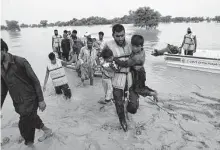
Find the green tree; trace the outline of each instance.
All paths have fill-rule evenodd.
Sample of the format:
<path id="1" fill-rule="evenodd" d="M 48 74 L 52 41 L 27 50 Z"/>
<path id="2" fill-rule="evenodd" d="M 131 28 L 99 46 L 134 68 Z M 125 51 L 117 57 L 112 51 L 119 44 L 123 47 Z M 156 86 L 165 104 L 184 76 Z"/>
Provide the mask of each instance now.
<path id="1" fill-rule="evenodd" d="M 12 20 L 10 21 L 6 20 L 7 28 L 8 30 L 13 31 L 20 31 L 20 28 L 18 24 L 18 21 Z"/>
<path id="2" fill-rule="evenodd" d="M 23 23 L 19 26 L 22 28 L 28 28 L 28 25 Z"/>
<path id="3" fill-rule="evenodd" d="M 1 25 L 1 30 L 7 30 L 7 27 L 3 25 Z"/>
<path id="4" fill-rule="evenodd" d="M 47 26 L 47 22 L 49 21 L 45 20 L 41 20 L 40 23 L 43 27 L 46 27 Z"/>
<path id="5" fill-rule="evenodd" d="M 52 27 L 56 24 L 52 23 L 49 23 L 48 26 L 50 27 Z"/>
<path id="6" fill-rule="evenodd" d="M 161 17 L 160 18 L 160 22 L 166 23 L 170 23 L 172 20 L 172 16 L 163 16 Z"/>
<path id="7" fill-rule="evenodd" d="M 158 25 L 160 18 L 160 13 L 149 7 L 141 7 L 136 10 L 137 11 L 131 12 L 134 14 L 132 14 L 134 18 L 134 25 L 140 27 L 145 27 L 146 29 L 150 29 L 154 28 L 155 29 Z"/>
<path id="8" fill-rule="evenodd" d="M 217 22 L 220 22 L 220 16 L 215 16 L 215 18 L 213 20 Z"/>

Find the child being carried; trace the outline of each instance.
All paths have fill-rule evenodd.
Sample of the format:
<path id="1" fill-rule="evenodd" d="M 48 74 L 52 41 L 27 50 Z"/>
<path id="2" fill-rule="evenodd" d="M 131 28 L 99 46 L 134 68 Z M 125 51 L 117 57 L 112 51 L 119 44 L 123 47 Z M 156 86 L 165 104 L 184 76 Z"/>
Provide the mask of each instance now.
<path id="1" fill-rule="evenodd" d="M 155 102 L 158 102 L 157 93 L 156 91 L 152 89 L 145 85 L 146 78 L 146 74 L 143 64 L 144 66 L 145 58 L 145 52 L 143 49 L 144 42 L 144 38 L 140 35 L 133 35 L 131 39 L 132 49 L 132 53 L 127 61 L 122 61 L 118 59 L 120 58 L 115 57 L 114 60 L 116 64 L 120 67 L 131 67 L 132 76 L 133 80 L 133 87 L 135 92 L 144 97 L 149 96 L 153 96 Z"/>

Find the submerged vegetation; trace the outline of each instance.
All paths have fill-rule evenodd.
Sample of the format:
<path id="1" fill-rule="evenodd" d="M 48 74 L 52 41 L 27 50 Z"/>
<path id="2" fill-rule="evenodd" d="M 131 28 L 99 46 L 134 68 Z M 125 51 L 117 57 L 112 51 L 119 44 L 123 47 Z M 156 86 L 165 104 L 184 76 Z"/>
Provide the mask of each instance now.
<path id="1" fill-rule="evenodd" d="M 102 17 L 94 16 L 92 16 L 88 18 L 84 18 L 80 19 L 74 18 L 68 21 L 59 21 L 52 23 L 48 23 L 48 21 L 46 20 L 42 20 L 37 24 L 32 24 L 28 25 L 28 24 L 21 23 L 19 27 L 18 21 L 13 20 L 9 21 L 7 19 L 6 24 L 6 26 L 1 25 L 1 30 L 20 31 L 20 28 L 36 28 L 43 27 L 64 26 L 82 26 L 97 25 L 114 24 L 118 23 L 123 24 L 134 24 L 134 26 L 143 27 L 147 29 L 155 29 L 161 21 L 161 23 L 170 23 L 172 23 L 170 22 L 177 23 L 185 23 L 194 22 L 192 23 L 205 22 L 203 21 L 209 22 L 213 21 L 219 23 L 220 21 L 220 16 L 215 16 L 214 18 L 204 17 L 181 17 L 163 16 L 157 11 L 149 7 L 139 7 L 138 9 L 134 11 L 130 10 L 128 15 L 124 15 L 123 17 L 119 17 L 111 19 L 107 19 Z"/>

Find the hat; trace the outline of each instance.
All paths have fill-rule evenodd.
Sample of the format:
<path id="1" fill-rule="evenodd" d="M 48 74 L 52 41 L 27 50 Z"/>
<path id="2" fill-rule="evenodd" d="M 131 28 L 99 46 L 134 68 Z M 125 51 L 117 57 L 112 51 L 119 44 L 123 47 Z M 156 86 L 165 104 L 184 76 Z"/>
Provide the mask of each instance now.
<path id="1" fill-rule="evenodd" d="M 90 35 L 90 36 L 92 35 L 88 32 L 87 32 L 83 35 L 86 37 Z"/>

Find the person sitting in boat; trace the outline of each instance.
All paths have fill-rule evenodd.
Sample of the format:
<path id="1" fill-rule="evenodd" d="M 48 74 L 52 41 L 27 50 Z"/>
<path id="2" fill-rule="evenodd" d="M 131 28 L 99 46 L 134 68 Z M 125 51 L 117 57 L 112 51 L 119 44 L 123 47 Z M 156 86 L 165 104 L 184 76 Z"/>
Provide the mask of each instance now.
<path id="1" fill-rule="evenodd" d="M 71 65 L 72 64 L 74 60 L 72 56 L 72 58 L 73 59 L 68 62 L 66 62 L 59 59 L 56 59 L 55 55 L 52 51 L 48 56 L 50 60 L 50 63 L 48 65 L 46 70 L 46 74 L 44 82 L 43 90 L 45 91 L 46 90 L 46 86 L 48 79 L 49 75 L 51 76 L 53 84 L 54 85 L 56 94 L 60 94 L 64 93 L 64 97 L 65 96 L 67 100 L 67 98 L 71 98 L 71 91 L 69 87 L 67 78 L 65 74 L 65 70 L 64 70 L 63 66 Z M 73 55 L 73 53 L 70 54 Z"/>
<path id="2" fill-rule="evenodd" d="M 195 54 L 197 47 L 197 41 L 196 37 L 192 32 L 190 28 L 187 29 L 187 34 L 185 35 L 181 46 L 180 45 L 181 50 L 183 47 L 184 51 L 184 54 L 187 55 L 193 55 L 194 52 Z"/>
<path id="3" fill-rule="evenodd" d="M 157 93 L 156 91 L 152 89 L 145 85 L 146 78 L 146 74 L 143 64 L 144 66 L 145 58 L 145 52 L 143 48 L 144 43 L 144 39 L 143 36 L 139 35 L 133 35 L 131 39 L 132 48 L 132 52 L 129 59 L 126 61 L 119 60 L 119 58 L 115 57 L 114 60 L 116 64 L 120 67 L 131 67 L 133 82 L 133 88 L 136 93 L 144 97 L 149 96 L 153 96 L 155 102 L 158 102 Z"/>
<path id="4" fill-rule="evenodd" d="M 178 47 L 173 45 L 167 44 L 167 47 L 164 48 L 160 50 L 155 49 L 151 55 L 156 56 L 160 56 L 164 54 L 166 52 L 170 54 L 180 54 L 181 52 L 180 48 L 178 48 Z"/>

